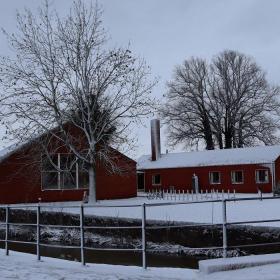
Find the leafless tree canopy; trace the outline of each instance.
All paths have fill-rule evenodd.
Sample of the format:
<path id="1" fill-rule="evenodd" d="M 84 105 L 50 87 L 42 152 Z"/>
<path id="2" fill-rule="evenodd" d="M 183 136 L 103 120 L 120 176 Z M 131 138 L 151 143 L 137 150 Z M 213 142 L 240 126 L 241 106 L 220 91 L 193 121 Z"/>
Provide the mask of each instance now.
<path id="1" fill-rule="evenodd" d="M 186 61 L 181 65 L 176 67 L 173 78 L 168 84 L 168 90 L 165 103 L 161 110 L 163 116 L 168 127 L 169 142 L 173 145 L 183 143 L 187 146 L 192 146 L 204 144 L 206 149 L 242 147 L 263 144 L 267 145 L 278 143 L 279 139 L 276 135 L 278 127 L 279 88 L 270 86 L 263 71 L 252 58 L 235 51 L 225 51 L 214 57 L 210 65 L 205 61 L 199 58 L 192 58 Z"/>
<path id="2" fill-rule="evenodd" d="M 97 4 L 86 5 L 81 1 L 76 1 L 66 17 L 62 18 L 50 8 L 47 0 L 44 6 L 39 10 L 39 14 L 33 14 L 27 10 L 23 13 L 17 15 L 18 30 L 17 34 L 8 34 L 4 31 L 11 46 L 15 53 L 15 57 L 2 57 L 0 67 L 2 91 L 0 99 L 2 118 L 8 130 L 8 135 L 22 142 L 39 139 L 46 153 L 50 155 L 55 146 L 50 144 L 54 140 L 63 145 L 78 159 L 83 162 L 89 172 L 90 197 L 95 201 L 95 169 L 97 160 L 102 160 L 113 171 L 117 171 L 117 166 L 110 157 L 111 145 L 115 148 L 125 147 L 129 150 L 133 144 L 131 136 L 130 125 L 150 113 L 154 102 L 150 94 L 155 81 L 150 79 L 150 71 L 143 60 L 136 58 L 128 48 L 120 48 L 108 49 L 107 44 L 107 35 L 102 26 L 102 11 Z M 50 136 L 42 140 L 41 134 Z"/>

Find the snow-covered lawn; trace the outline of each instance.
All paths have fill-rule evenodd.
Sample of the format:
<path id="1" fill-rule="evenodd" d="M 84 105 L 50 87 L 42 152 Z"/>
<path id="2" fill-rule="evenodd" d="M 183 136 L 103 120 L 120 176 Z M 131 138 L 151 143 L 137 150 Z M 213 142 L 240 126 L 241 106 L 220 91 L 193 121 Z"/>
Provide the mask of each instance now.
<path id="1" fill-rule="evenodd" d="M 166 202 L 175 202 L 175 200 L 159 200 L 161 199 L 149 200 L 141 195 L 135 198 L 114 200 L 105 200 L 97 203 L 98 207 L 85 207 L 85 214 L 90 214 L 99 216 L 103 216 L 129 218 L 136 218 L 141 219 L 142 211 L 141 206 L 131 207 L 123 207 L 125 206 L 140 205 L 146 202 L 146 217 L 150 220 L 179 221 L 201 223 L 222 223 L 222 207 L 221 203 L 213 203 L 211 202 L 195 204 L 169 205 L 149 206 L 149 204 L 160 204 Z M 257 220 L 280 219 L 280 198 L 278 199 L 249 201 L 227 202 L 227 222 L 237 222 Z M 80 205 L 79 201 L 73 203 L 52 203 L 53 207 L 52 210 L 59 211 L 64 211 L 74 213 L 79 213 L 79 208 L 60 208 L 60 205 L 67 207 L 67 205 Z M 280 222 L 272 222 L 268 223 L 257 224 L 263 226 L 275 226 L 280 227 Z M 255 194 L 236 194 L 236 197 L 259 197 Z M 176 202 L 183 202 L 177 197 Z M 273 196 L 270 194 L 265 194 L 266 197 Z M 49 208 L 45 208 L 45 210 L 50 210 Z"/>
<path id="2" fill-rule="evenodd" d="M 167 202 L 182 202 L 177 196 L 176 200 L 159 200 L 161 199 L 149 200 L 143 196 L 139 196 L 135 198 L 114 200 L 104 200 L 97 203 L 97 207 L 85 207 L 85 214 L 122 218 L 136 218 L 141 219 L 142 212 L 141 207 L 142 203 L 147 203 L 146 212 L 146 216 L 148 220 L 179 221 L 201 223 L 222 223 L 222 207 L 221 203 L 212 203 L 212 202 L 193 204 L 186 204 L 150 206 L 148 204 L 159 204 Z M 227 202 L 227 222 L 237 222 L 257 220 L 261 220 L 280 219 L 280 198 L 278 199 L 265 200 L 245 201 Z M 69 205 L 80 205 L 80 202 L 71 202 L 67 203 L 42 203 L 42 211 L 62 211 L 79 214 L 79 208 L 68 208 Z M 236 198 L 249 197 L 258 197 L 258 194 L 236 194 Z M 280 227 L 280 222 L 270 222 L 265 224 L 263 223 L 257 225 L 264 226 L 275 226 Z M 51 205 L 51 208 L 44 208 L 43 205 Z M 273 194 L 266 194 L 265 197 L 269 197 Z M 132 205 L 140 205 L 134 207 Z"/>

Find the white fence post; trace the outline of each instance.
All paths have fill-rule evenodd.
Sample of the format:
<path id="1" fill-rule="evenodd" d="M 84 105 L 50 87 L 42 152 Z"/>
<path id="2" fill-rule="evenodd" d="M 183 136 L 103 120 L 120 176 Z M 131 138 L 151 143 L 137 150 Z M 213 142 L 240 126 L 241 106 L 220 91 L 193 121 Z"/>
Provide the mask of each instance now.
<path id="1" fill-rule="evenodd" d="M 145 269 L 147 268 L 146 259 L 146 206 L 144 202 L 142 205 L 142 268 Z"/>
<path id="2" fill-rule="evenodd" d="M 80 247 L 81 261 L 82 265 L 85 265 L 84 247 L 84 209 L 83 204 L 81 204 L 80 209 Z"/>
<path id="3" fill-rule="evenodd" d="M 5 252 L 8 257 L 9 254 L 9 248 L 8 244 L 9 236 L 9 206 L 6 206 L 6 224 L 5 222 L 6 226 L 5 241 Z"/>
<path id="4" fill-rule="evenodd" d="M 223 217 L 222 223 L 223 239 L 223 258 L 226 258 L 227 256 L 227 230 L 226 225 L 227 221 L 226 210 L 226 200 L 222 200 L 222 219 Z"/>
<path id="5" fill-rule="evenodd" d="M 39 262 L 41 258 L 40 251 L 40 206 L 38 203 L 37 210 L 37 232 L 36 245 L 37 259 Z"/>

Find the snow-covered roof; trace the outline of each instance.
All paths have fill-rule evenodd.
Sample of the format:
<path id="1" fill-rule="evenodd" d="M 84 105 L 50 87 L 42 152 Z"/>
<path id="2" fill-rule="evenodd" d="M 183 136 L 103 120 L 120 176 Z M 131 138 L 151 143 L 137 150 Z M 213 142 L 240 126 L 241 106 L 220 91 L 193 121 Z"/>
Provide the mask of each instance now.
<path id="1" fill-rule="evenodd" d="M 152 161 L 150 155 L 145 155 L 140 157 L 137 162 L 137 169 L 140 170 L 150 169 L 173 168 L 186 167 L 209 166 L 234 165 L 245 164 L 255 164 L 270 163 L 276 160 L 280 155 L 280 145 L 276 145 L 274 146 L 261 146 L 246 148 L 240 148 L 217 150 L 198 151 L 190 152 L 172 153 L 162 154 L 160 158 L 156 161 Z"/>
<path id="2" fill-rule="evenodd" d="M 0 151 L 0 162 L 7 158 L 10 155 L 15 152 L 22 146 L 24 145 L 15 144 L 13 144 L 1 150 Z"/>

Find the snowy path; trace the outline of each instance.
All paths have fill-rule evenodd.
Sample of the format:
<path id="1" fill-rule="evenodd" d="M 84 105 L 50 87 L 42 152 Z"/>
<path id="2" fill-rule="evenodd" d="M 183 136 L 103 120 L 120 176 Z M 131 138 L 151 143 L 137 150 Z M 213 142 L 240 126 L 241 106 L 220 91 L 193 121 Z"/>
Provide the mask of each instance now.
<path id="1" fill-rule="evenodd" d="M 39 263 L 36 259 L 35 255 L 27 254 L 10 251 L 10 256 L 5 256 L 3 250 L 0 250 L 0 279 L 37 280 L 108 280 L 142 280 L 159 279 L 168 280 L 191 279 L 195 279 L 196 271 L 189 269 L 157 268 L 150 268 L 145 271 L 141 267 L 118 266 L 97 264 L 93 264 L 83 267 L 80 263 L 45 257 Z"/>
<path id="2" fill-rule="evenodd" d="M 44 257 L 42 261 L 38 262 L 36 256 L 32 255 L 10 251 L 10 256 L 5 256 L 3 250 L 0 250 L 0 279 L 37 280 L 91 280 L 95 279 L 102 280 L 150 280 L 154 279 L 171 280 L 244 280 L 280 280 L 280 264 L 268 265 L 231 271 L 214 273 L 207 275 L 201 275 L 196 270 L 173 268 L 150 268 L 145 271 L 139 267 L 118 266 L 97 264 L 93 264 L 82 267 L 80 263 Z"/>

